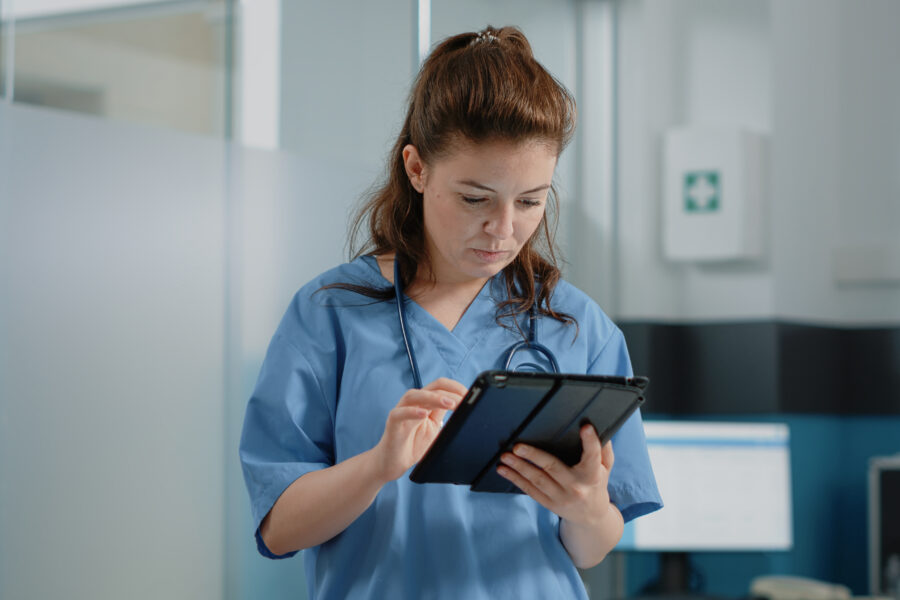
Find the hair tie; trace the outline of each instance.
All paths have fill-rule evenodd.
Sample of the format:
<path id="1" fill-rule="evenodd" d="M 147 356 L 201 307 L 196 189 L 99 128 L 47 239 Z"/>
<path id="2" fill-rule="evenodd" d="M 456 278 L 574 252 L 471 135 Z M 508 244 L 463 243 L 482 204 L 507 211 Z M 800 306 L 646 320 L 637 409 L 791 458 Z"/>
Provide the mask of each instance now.
<path id="1" fill-rule="evenodd" d="M 472 46 L 481 43 L 487 44 L 499 41 L 499 38 L 490 31 L 486 30 L 478 33 L 476 37 L 472 39 L 469 45 Z"/>

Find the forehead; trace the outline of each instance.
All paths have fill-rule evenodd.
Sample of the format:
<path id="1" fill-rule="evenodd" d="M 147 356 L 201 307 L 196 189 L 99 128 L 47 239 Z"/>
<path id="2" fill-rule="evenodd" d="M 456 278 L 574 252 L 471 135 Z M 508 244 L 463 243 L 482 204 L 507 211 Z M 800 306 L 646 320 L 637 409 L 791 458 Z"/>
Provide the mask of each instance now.
<path id="1" fill-rule="evenodd" d="M 453 143 L 447 153 L 432 160 L 428 166 L 435 176 L 451 176 L 458 174 L 496 178 L 524 178 L 540 182 L 551 179 L 557 162 L 557 153 L 553 145 L 541 140 L 530 140 L 522 142 L 512 142 L 504 140 L 497 140 L 478 142 L 460 140 Z"/>

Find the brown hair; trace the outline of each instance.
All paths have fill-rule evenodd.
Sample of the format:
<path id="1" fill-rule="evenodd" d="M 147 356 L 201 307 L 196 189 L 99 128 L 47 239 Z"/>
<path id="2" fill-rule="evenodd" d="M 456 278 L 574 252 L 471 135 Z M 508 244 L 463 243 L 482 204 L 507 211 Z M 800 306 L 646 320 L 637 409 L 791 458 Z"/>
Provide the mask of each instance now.
<path id="1" fill-rule="evenodd" d="M 549 144 L 559 155 L 574 135 L 575 103 L 570 93 L 536 61 L 526 36 L 516 27 L 488 28 L 478 32 L 463 33 L 443 40 L 425 60 L 410 92 L 408 111 L 401 131 L 391 151 L 386 181 L 375 189 L 356 216 L 351 227 L 350 255 L 394 253 L 399 267 L 401 284 L 405 289 L 414 278 L 420 265 L 429 268 L 425 245 L 422 198 L 409 181 L 402 154 L 407 143 L 415 146 L 425 165 L 451 153 L 460 139 L 471 142 L 502 141 L 517 143 L 536 141 Z M 498 305 L 497 322 L 527 312 L 537 303 L 537 312 L 568 324 L 576 323 L 572 316 L 552 310 L 549 299 L 560 277 L 554 238 L 559 203 L 555 187 L 550 188 L 547 209 L 537 231 L 503 272 L 509 298 Z M 327 287 L 340 287 L 383 301 L 394 297 L 393 288 L 376 289 L 352 284 L 336 284 Z M 363 223 L 368 225 L 365 243 L 358 244 Z"/>

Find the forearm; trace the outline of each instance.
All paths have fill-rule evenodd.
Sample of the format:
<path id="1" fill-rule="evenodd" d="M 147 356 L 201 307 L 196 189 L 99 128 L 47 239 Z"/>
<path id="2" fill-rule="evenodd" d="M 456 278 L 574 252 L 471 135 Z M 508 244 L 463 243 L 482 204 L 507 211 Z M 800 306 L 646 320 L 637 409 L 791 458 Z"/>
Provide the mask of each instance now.
<path id="1" fill-rule="evenodd" d="M 284 491 L 261 524 L 260 533 L 268 549 L 277 555 L 318 545 L 334 537 L 345 529 L 369 507 L 385 482 L 377 477 L 372 451 L 367 451 L 331 467 L 307 473 L 296 480 Z"/>
<path id="2" fill-rule="evenodd" d="M 588 524 L 576 524 L 562 518 L 560 522 L 560 537 L 564 546 L 577 567 L 584 569 L 592 567 L 600 563 L 621 539 L 624 527 L 624 523 L 621 512 L 610 502 L 607 512 L 596 522 Z"/>

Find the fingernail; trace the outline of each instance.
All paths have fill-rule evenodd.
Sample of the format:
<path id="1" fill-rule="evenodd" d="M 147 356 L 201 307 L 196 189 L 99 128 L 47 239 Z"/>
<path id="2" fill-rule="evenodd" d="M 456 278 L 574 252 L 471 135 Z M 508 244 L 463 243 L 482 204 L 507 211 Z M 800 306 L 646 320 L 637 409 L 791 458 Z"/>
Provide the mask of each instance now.
<path id="1" fill-rule="evenodd" d="M 502 455 L 501 456 L 501 461 L 506 464 L 511 464 L 513 459 L 508 454 L 504 454 Z"/>
<path id="2" fill-rule="evenodd" d="M 443 397 L 442 400 L 442 405 L 449 408 L 453 406 L 453 400 L 447 397 Z"/>
<path id="3" fill-rule="evenodd" d="M 526 448 L 523 446 L 516 446 L 513 450 L 514 454 L 518 455 L 519 456 L 525 456 L 527 452 Z"/>

